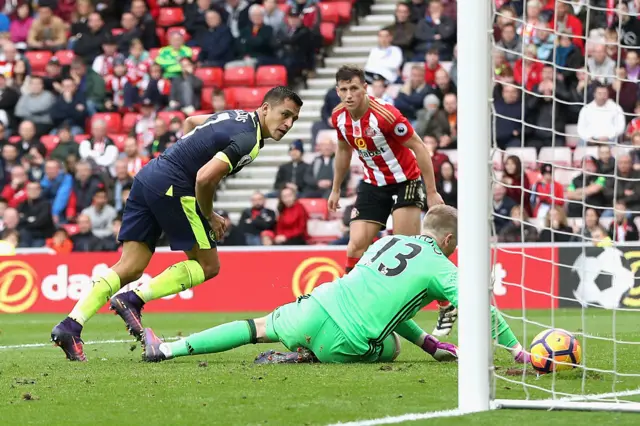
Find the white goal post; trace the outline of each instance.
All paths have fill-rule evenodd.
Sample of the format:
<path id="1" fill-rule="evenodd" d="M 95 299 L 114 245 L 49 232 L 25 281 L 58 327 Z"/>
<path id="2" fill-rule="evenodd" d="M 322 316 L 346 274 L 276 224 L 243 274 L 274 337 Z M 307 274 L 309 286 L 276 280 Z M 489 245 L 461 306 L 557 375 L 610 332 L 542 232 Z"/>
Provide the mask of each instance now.
<path id="1" fill-rule="evenodd" d="M 521 368 L 523 374 L 508 378 L 494 367 L 494 358 L 501 350 L 491 338 L 490 323 L 490 306 L 493 292 L 491 252 L 498 248 L 492 236 L 493 211 L 492 189 L 495 179 L 492 168 L 494 149 L 492 137 L 493 67 L 492 61 L 495 9 L 494 0 L 458 0 L 457 11 L 458 120 L 458 195 L 459 222 L 458 241 L 459 298 L 458 344 L 460 349 L 458 367 L 458 412 L 464 414 L 506 408 L 555 410 L 617 411 L 640 412 L 640 390 L 637 386 L 627 389 L 616 385 L 618 378 L 640 377 L 640 365 L 631 373 L 619 373 L 616 350 L 625 345 L 637 347 L 636 354 L 640 355 L 640 338 L 626 339 L 616 336 L 616 307 L 608 311 L 612 322 L 611 337 L 589 335 L 587 330 L 576 330 L 578 339 L 584 338 L 605 340 L 612 345 L 612 367 L 606 369 L 592 368 L 589 344 L 583 346 L 584 357 L 578 389 L 573 392 L 558 392 L 555 386 L 557 373 L 537 384 L 531 384 L 532 373 Z M 550 321 L 541 323 L 527 318 L 527 306 L 523 295 L 522 317 L 504 315 L 507 321 L 523 320 L 525 333 L 515 333 L 527 351 L 534 334 L 531 329 L 562 327 L 562 323 L 557 323 L 552 312 Z M 585 386 L 591 379 L 591 373 L 599 373 L 611 378 L 610 392 L 588 393 Z M 496 397 L 496 381 L 523 388 L 518 397 L 510 399 Z M 581 309 L 582 321 L 586 321 L 588 309 L 604 309 L 583 301 Z M 540 390 L 546 397 L 531 396 L 529 390 Z M 560 265 L 558 259 L 551 258 L 555 265 L 571 269 L 572 265 Z M 585 254 L 587 244 L 582 244 L 580 250 Z M 640 310 L 638 309 L 636 323 L 640 324 Z M 523 188 L 526 197 L 531 188 Z M 563 296 L 548 294 L 551 299 Z M 615 250 L 619 246 L 614 241 L 612 246 Z M 640 325 L 635 332 L 640 335 Z M 565 3 L 569 0 L 555 0 Z M 630 310 L 620 309 L 628 314 Z M 523 249 L 521 256 L 526 257 Z M 596 6 L 584 6 L 590 9 Z"/>

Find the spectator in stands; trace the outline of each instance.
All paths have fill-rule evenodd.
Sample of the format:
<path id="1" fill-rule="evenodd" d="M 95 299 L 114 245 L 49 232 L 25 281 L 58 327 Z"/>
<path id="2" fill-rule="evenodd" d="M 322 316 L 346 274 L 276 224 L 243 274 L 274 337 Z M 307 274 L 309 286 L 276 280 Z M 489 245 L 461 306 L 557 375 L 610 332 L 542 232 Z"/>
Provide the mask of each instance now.
<path id="1" fill-rule="evenodd" d="M 606 49 L 604 44 L 598 44 L 593 47 L 592 53 L 587 60 L 587 68 L 592 79 L 606 85 L 610 85 L 613 81 L 615 76 L 616 62 L 607 55 Z"/>
<path id="2" fill-rule="evenodd" d="M 443 109 L 437 111 L 430 119 L 426 130 L 427 134 L 435 136 L 438 140 L 439 147 L 445 149 L 455 149 L 457 146 L 457 96 L 452 93 L 444 95 L 443 105 Z"/>
<path id="3" fill-rule="evenodd" d="M 538 236 L 536 228 L 529 221 L 529 216 L 525 209 L 524 212 L 520 205 L 514 205 L 510 212 L 511 221 L 503 227 L 498 236 L 498 241 L 506 243 L 520 243 L 537 242 Z"/>
<path id="4" fill-rule="evenodd" d="M 105 238 L 112 234 L 113 222 L 117 216 L 117 212 L 115 208 L 108 204 L 108 199 L 106 190 L 103 188 L 98 188 L 93 195 L 92 205 L 81 211 L 81 216 L 88 216 L 92 225 L 92 231 L 95 236 L 99 238 Z"/>
<path id="5" fill-rule="evenodd" d="M 37 17 L 33 22 L 30 28 L 27 39 L 27 45 L 30 50 L 43 50 L 56 51 L 62 49 L 66 46 L 67 40 L 66 30 L 64 22 L 58 17 L 53 15 L 52 8 L 47 4 L 42 3 L 38 8 L 37 13 Z"/>
<path id="6" fill-rule="evenodd" d="M 191 58 L 185 57 L 180 60 L 181 70 L 181 74 L 173 79 L 169 101 L 169 106 L 170 110 L 180 110 L 186 115 L 191 115 L 195 111 L 200 109 L 201 95 L 204 84 L 201 79 L 194 75 L 195 67 Z"/>
<path id="7" fill-rule="evenodd" d="M 70 78 L 65 78 L 61 84 L 61 92 L 58 96 L 52 108 L 51 115 L 53 121 L 53 125 L 57 128 L 67 124 L 73 136 L 79 135 L 84 133 L 84 127 L 87 115 L 86 100 L 83 93 L 78 92 L 74 80 Z M 54 129 L 53 134 L 58 134 L 57 129 Z"/>
<path id="8" fill-rule="evenodd" d="M 402 51 L 404 58 L 413 58 L 413 47 L 416 28 L 416 24 L 410 20 L 411 10 L 409 5 L 399 1 L 396 5 L 395 14 L 395 23 L 385 28 L 392 34 L 392 44 L 400 48 Z"/>
<path id="9" fill-rule="evenodd" d="M 142 33 L 138 26 L 138 20 L 132 13 L 128 12 L 122 15 L 121 20 L 121 27 L 124 31 L 116 37 L 118 45 L 118 50 L 121 54 L 125 55 L 129 54 L 130 46 L 133 40 L 140 40 Z"/>
<path id="10" fill-rule="evenodd" d="M 107 124 L 103 119 L 93 120 L 91 127 L 91 137 L 81 142 L 79 148 L 80 157 L 84 160 L 88 160 L 94 162 L 99 168 L 111 171 L 119 154 L 118 149 L 111 138 L 107 136 Z"/>
<path id="11" fill-rule="evenodd" d="M 592 156 L 585 156 L 583 159 L 583 173 L 574 178 L 567 189 L 566 197 L 569 201 L 568 206 L 568 213 L 569 217 L 583 217 L 583 205 L 602 208 L 606 206 L 606 201 L 604 189 L 607 184 L 606 178 L 598 175 L 597 162 Z"/>
<path id="12" fill-rule="evenodd" d="M 319 29 L 321 20 L 321 12 L 316 0 L 290 0 L 291 10 L 300 16 L 303 22 L 303 25 L 308 28 L 314 34 L 314 38 L 320 39 Z M 365 0 L 361 0 L 362 4 L 367 2 Z M 318 42 L 315 47 L 320 47 Z M 358 8 L 358 4 L 353 5 Z"/>
<path id="13" fill-rule="evenodd" d="M 217 240 L 218 245 L 223 246 L 242 246 L 246 245 L 246 240 L 244 235 L 240 228 L 234 225 L 230 219 L 228 211 L 222 210 L 217 210 L 216 213 L 225 219 L 226 226 L 225 231 L 221 238 Z"/>
<path id="14" fill-rule="evenodd" d="M 540 83 L 543 64 L 537 60 L 537 49 L 535 45 L 530 44 L 525 47 L 524 57 L 520 58 L 515 62 L 513 70 L 514 72 L 515 82 L 519 85 L 524 86 L 528 91 L 532 91 L 534 87 Z M 538 0 L 529 0 L 533 2 Z"/>
<path id="15" fill-rule="evenodd" d="M 59 59 L 54 55 L 48 62 L 45 67 L 45 74 L 41 77 L 43 77 L 44 85 L 45 90 L 49 91 L 55 94 L 59 94 L 62 89 L 61 84 L 64 77 L 62 73 L 62 66 Z"/>
<path id="16" fill-rule="evenodd" d="M 72 15 L 71 21 L 70 32 L 71 35 L 68 41 L 68 48 L 73 50 L 73 46 L 80 34 L 85 34 L 89 33 L 88 20 L 90 14 L 94 12 L 95 9 L 91 0 L 77 0 L 76 2 L 75 9 Z"/>
<path id="17" fill-rule="evenodd" d="M 347 245 L 349 241 L 350 237 L 350 226 L 351 218 L 353 213 L 354 205 L 352 204 L 345 207 L 340 225 L 340 229 L 342 233 L 342 236 L 333 241 L 328 244 L 332 245 Z"/>
<path id="18" fill-rule="evenodd" d="M 439 59 L 439 54 L 437 49 L 430 49 L 427 53 L 425 57 L 425 83 L 429 86 L 435 86 L 435 75 L 438 70 L 442 69 Z"/>
<path id="19" fill-rule="evenodd" d="M 574 225 L 573 230 L 574 235 L 571 240 L 575 242 L 582 242 L 586 239 L 590 239 L 592 231 L 594 231 L 595 228 L 600 227 L 600 215 L 599 211 L 593 208 L 586 208 L 584 215 L 584 224 L 582 228 Z"/>
<path id="20" fill-rule="evenodd" d="M 2 44 L 2 52 L 0 55 L 0 74 L 2 74 L 9 79 L 12 79 L 15 65 L 18 60 L 22 60 L 22 55 L 19 54 L 15 45 L 15 44 L 9 41 L 4 41 Z"/>
<path id="21" fill-rule="evenodd" d="M 10 39 L 13 43 L 20 44 L 21 48 L 25 48 L 27 45 L 28 36 L 30 32 L 30 29 L 34 21 L 32 14 L 31 5 L 28 3 L 22 3 L 17 8 L 15 14 L 11 20 L 9 32 L 10 32 Z"/>
<path id="22" fill-rule="evenodd" d="M 549 27 L 553 29 L 559 34 L 563 33 L 574 36 L 569 41 L 576 46 L 580 49 L 580 54 L 584 53 L 584 34 L 583 25 L 580 19 L 573 15 L 573 10 L 568 3 L 558 1 L 556 4 L 556 8 L 555 13 L 549 23 Z"/>
<path id="23" fill-rule="evenodd" d="M 154 135 L 154 129 L 157 116 L 152 100 L 146 97 L 140 104 L 140 114 L 137 119 L 133 132 L 138 141 L 140 141 L 145 149 L 149 149 L 149 146 L 153 143 Z"/>
<path id="24" fill-rule="evenodd" d="M 80 212 L 91 205 L 94 195 L 99 188 L 104 188 L 104 185 L 97 176 L 93 174 L 92 168 L 90 163 L 86 161 L 79 161 L 76 165 L 75 179 L 74 183 L 73 192 L 75 196 L 75 211 Z"/>
<path id="25" fill-rule="evenodd" d="M 640 78 L 640 61 L 638 52 L 635 50 L 628 50 L 625 57 L 625 68 L 627 72 L 627 76 L 630 81 L 637 83 Z"/>
<path id="26" fill-rule="evenodd" d="M 177 139 L 176 135 L 168 130 L 167 124 L 164 120 L 160 118 L 155 118 L 154 135 L 154 139 L 151 146 L 151 156 L 154 158 L 165 151 L 169 144 L 175 143 Z"/>
<path id="27" fill-rule="evenodd" d="M 519 89 L 509 85 L 502 85 L 502 96 L 494 99 L 494 107 L 496 115 L 495 124 L 495 139 L 499 148 L 504 150 L 508 147 L 521 147 L 523 143 L 521 140 L 522 118 L 522 107 L 520 97 Z"/>
<path id="28" fill-rule="evenodd" d="M 277 172 L 274 184 L 274 192 L 268 196 L 278 197 L 282 189 L 286 187 L 292 189 L 298 196 L 307 190 L 305 179 L 310 166 L 303 161 L 304 146 L 302 140 L 296 140 L 289 146 L 289 154 L 291 161 L 280 165 Z"/>
<path id="29" fill-rule="evenodd" d="M 225 95 L 223 90 L 218 88 L 214 88 L 212 92 L 211 104 L 213 108 L 214 113 L 225 111 L 227 109 L 227 104 Z"/>
<path id="30" fill-rule="evenodd" d="M 614 241 L 619 242 L 638 241 L 639 237 L 638 229 L 628 213 L 628 209 L 625 200 L 618 200 L 615 204 L 615 209 L 614 219 L 610 225 L 608 234 Z"/>
<path id="31" fill-rule="evenodd" d="M 26 186 L 28 182 L 28 177 L 24 167 L 22 165 L 16 164 L 11 168 L 10 173 L 11 179 L 9 183 L 5 185 L 0 195 L 3 199 L 7 200 L 9 207 L 16 208 L 27 199 Z"/>
<path id="32" fill-rule="evenodd" d="M 11 71 L 11 87 L 18 91 L 21 95 L 28 94 L 29 90 L 29 83 L 31 78 L 29 72 L 26 61 L 22 59 L 15 60 L 15 62 Z"/>
<path id="33" fill-rule="evenodd" d="M 559 40 L 556 47 L 555 58 L 555 66 L 556 64 L 559 79 L 564 80 L 565 84 L 573 84 L 576 79 L 576 70 L 581 69 L 584 63 L 584 58 L 577 43 L 574 42 L 578 39 L 572 39 L 570 36 L 569 30 L 564 30 L 567 32 L 558 34 Z"/>
<path id="34" fill-rule="evenodd" d="M 257 246 L 262 244 L 261 233 L 265 231 L 273 231 L 276 223 L 276 213 L 272 210 L 265 207 L 265 196 L 261 193 L 257 191 L 251 197 L 251 207 L 244 210 L 241 215 L 238 225 L 245 237 L 246 244 L 252 246 Z"/>
<path id="35" fill-rule="evenodd" d="M 629 214 L 640 215 L 640 171 L 634 170 L 631 155 L 624 153 L 617 157 L 617 169 L 615 175 L 615 179 L 607 179 L 607 183 L 604 193 L 607 210 L 601 215 L 604 217 L 613 217 L 614 215 L 611 209 L 614 202 L 623 201 L 630 212 L 634 212 Z"/>
<path id="36" fill-rule="evenodd" d="M 73 248 L 73 244 L 67 232 L 64 228 L 57 228 L 52 237 L 46 240 L 45 246 L 53 250 L 57 254 L 67 254 L 72 252 Z"/>
<path id="37" fill-rule="evenodd" d="M 42 196 L 42 189 L 39 182 L 29 182 L 26 186 L 27 199 L 18 208 L 20 219 L 21 238 L 25 245 L 32 247 L 43 247 L 47 238 L 51 237 L 55 229 L 51 211 L 51 205 L 47 199 Z"/>
<path id="38" fill-rule="evenodd" d="M 70 68 L 69 76 L 73 79 L 76 84 L 78 91 L 85 94 L 88 115 L 91 116 L 104 107 L 105 91 L 105 83 L 103 79 L 84 63 L 83 58 L 79 57 L 75 57 L 72 62 Z"/>
<path id="39" fill-rule="evenodd" d="M 431 90 L 431 88 L 425 84 L 424 79 L 425 72 L 423 67 L 419 65 L 415 65 L 411 67 L 410 78 L 405 81 L 394 102 L 395 107 L 408 119 L 411 121 L 417 120 L 417 112 L 423 107 L 424 99 Z"/>
<path id="40" fill-rule="evenodd" d="M 392 105 L 394 104 L 394 99 L 386 92 L 388 85 L 385 79 L 375 79 L 372 83 L 368 85 L 368 93 L 369 95 L 380 99 Z"/>
<path id="41" fill-rule="evenodd" d="M 608 235 L 606 231 L 602 226 L 598 225 L 592 232 L 591 236 L 593 245 L 597 247 L 610 247 L 613 245 L 613 241 L 611 239 Z"/>
<path id="42" fill-rule="evenodd" d="M 213 11 L 217 12 L 219 17 L 222 10 L 218 8 L 218 5 L 213 5 L 211 0 L 199 0 L 194 2 L 190 2 L 184 5 L 184 9 L 185 19 L 184 26 L 190 34 L 196 37 L 203 31 L 207 31 L 206 14 L 209 11 Z"/>
<path id="43" fill-rule="evenodd" d="M 124 202 L 122 198 L 122 192 L 124 188 L 129 187 L 133 184 L 133 180 L 129 173 L 127 159 L 120 159 L 116 161 L 115 168 L 115 172 L 113 192 L 113 203 L 115 207 L 118 212 L 122 211 L 124 206 Z"/>
<path id="44" fill-rule="evenodd" d="M 438 69 L 435 74 L 436 83 L 434 88 L 434 92 L 442 102 L 445 95 L 450 93 L 457 94 L 457 89 L 455 85 L 451 80 L 449 75 L 445 69 Z"/>
<path id="45" fill-rule="evenodd" d="M 611 27 L 617 31 L 619 28 L 620 34 L 620 40 L 621 46 L 628 47 L 630 52 L 635 48 L 640 47 L 640 22 L 635 14 L 630 14 L 628 4 L 623 1 L 619 1 L 617 4 L 617 16 Z"/>
<path id="46" fill-rule="evenodd" d="M 551 164 L 542 164 L 541 171 L 542 179 L 535 183 L 531 186 L 530 202 L 533 212 L 533 217 L 540 218 L 546 216 L 547 212 L 551 209 L 553 205 L 564 206 L 564 196 L 563 185 L 553 179 L 553 168 Z"/>
<path id="47" fill-rule="evenodd" d="M 528 0 L 526 3 L 526 7 L 525 22 L 519 26 L 518 31 L 522 38 L 524 46 L 532 43 L 537 31 L 543 21 L 541 16 L 542 6 L 541 2 L 538 0 Z"/>
<path id="48" fill-rule="evenodd" d="M 118 236 L 121 228 L 122 220 L 121 216 L 117 216 L 113 221 L 111 232 L 108 236 L 102 239 L 102 245 L 104 251 L 118 251 L 123 244 L 118 240 Z"/>
<path id="49" fill-rule="evenodd" d="M 100 13 L 96 12 L 92 12 L 89 16 L 87 22 L 89 32 L 77 34 L 73 47 L 75 54 L 79 57 L 84 59 L 87 64 L 92 63 L 102 52 L 102 47 L 105 40 L 110 35 L 110 31 L 106 27 Z"/>
<path id="50" fill-rule="evenodd" d="M 580 111 L 578 123 L 578 134 L 581 140 L 582 145 L 593 143 L 612 143 L 616 141 L 618 137 L 622 135 L 625 129 L 625 118 L 621 107 L 609 98 L 608 87 L 596 83 L 593 101 L 583 107 Z"/>
<path id="51" fill-rule="evenodd" d="M 247 27 L 251 27 L 252 24 L 249 17 L 249 9 L 250 3 L 246 0 L 225 0 L 224 9 L 228 16 L 227 26 L 229 27 L 234 38 L 239 38 L 241 30 Z"/>
<path id="52" fill-rule="evenodd" d="M 567 218 L 564 209 L 558 206 L 555 206 L 550 209 L 545 217 L 545 227 L 540 234 L 539 239 L 540 242 L 569 242 L 572 237 L 572 230 L 568 225 Z"/>
<path id="53" fill-rule="evenodd" d="M 494 223 L 496 234 L 500 234 L 502 230 L 509 222 L 508 216 L 510 216 L 511 210 L 516 204 L 512 199 L 506 196 L 506 189 L 504 185 L 500 184 L 493 184 L 493 201 Z"/>
<path id="54" fill-rule="evenodd" d="M 170 122 L 169 125 L 169 131 L 175 134 L 176 138 L 181 138 L 183 134 L 183 121 L 178 117 L 173 117 Z M 171 143 L 167 145 L 167 149 L 168 148 L 174 143 Z M 221 112 L 219 111 L 214 111 L 217 112 Z"/>
<path id="55" fill-rule="evenodd" d="M 127 75 L 130 84 L 134 86 L 138 89 L 144 89 L 144 80 L 148 80 L 149 76 L 149 70 L 153 62 L 150 57 L 149 52 L 146 51 L 142 43 L 139 39 L 133 39 L 129 45 L 128 56 L 125 61 L 127 68 Z M 125 104 L 136 104 L 138 96 L 134 96 L 134 98 L 129 101 L 125 100 Z M 139 93 L 135 93 L 135 95 L 139 95 Z"/>
<path id="56" fill-rule="evenodd" d="M 15 108 L 15 115 L 24 120 L 31 120 L 36 126 L 36 130 L 38 134 L 48 133 L 52 128 L 51 109 L 55 103 L 55 98 L 52 93 L 44 90 L 44 84 L 42 78 L 38 76 L 32 76 L 29 83 L 28 94 L 23 94 L 20 98 Z"/>
<path id="57" fill-rule="evenodd" d="M 632 119 L 635 107 L 639 99 L 638 94 L 639 88 L 637 82 L 629 81 L 625 67 L 618 67 L 616 70 L 616 77 L 609 89 L 609 97 L 617 102 L 622 109 L 625 116 L 626 123 L 629 123 Z"/>
<path id="58" fill-rule="evenodd" d="M 416 123 L 414 126 L 415 131 L 419 136 L 424 137 L 427 133 L 427 127 L 431 119 L 440 108 L 441 102 L 437 95 L 432 93 L 427 95 L 424 99 L 423 104 L 423 108 L 417 112 L 417 118 Z"/>
<path id="59" fill-rule="evenodd" d="M 506 196 L 512 199 L 517 205 L 523 205 L 528 215 L 531 216 L 532 212 L 529 196 L 527 191 L 531 186 L 527 175 L 524 171 L 520 157 L 513 155 L 508 156 L 504 162 L 504 173 L 502 179 L 506 189 Z"/>
<path id="60" fill-rule="evenodd" d="M 597 162 L 597 166 L 600 173 L 604 175 L 613 175 L 615 170 L 615 160 L 612 155 L 611 148 L 609 145 L 599 145 L 597 155 L 598 155 Z"/>
<path id="61" fill-rule="evenodd" d="M 319 131 L 331 129 L 333 128 L 331 117 L 332 111 L 337 107 L 340 102 L 340 99 L 335 88 L 336 87 L 330 87 L 325 95 L 324 101 L 321 112 L 321 120 L 313 123 L 311 133 L 311 142 L 313 147 L 315 148 L 315 144 Z"/>
<path id="62" fill-rule="evenodd" d="M 428 14 L 418 22 L 415 34 L 416 45 L 414 49 L 417 61 L 421 61 L 428 50 L 435 47 L 440 52 L 440 58 L 445 61 L 451 60 L 453 55 L 453 48 L 456 43 L 456 22 L 449 17 L 442 14 L 443 8 L 441 0 L 430 0 L 428 7 Z"/>
<path id="63" fill-rule="evenodd" d="M 301 77 L 304 70 L 313 68 L 313 63 L 315 50 L 308 48 L 313 42 L 313 36 L 309 28 L 305 27 L 302 22 L 301 16 L 290 9 L 286 20 L 286 24 L 284 28 L 275 33 L 277 43 L 280 48 L 278 52 L 279 59 L 286 68 L 289 82 L 295 81 Z"/>
<path id="64" fill-rule="evenodd" d="M 79 158 L 79 144 L 74 141 L 72 136 L 70 127 L 67 125 L 63 125 L 57 129 L 58 142 L 50 155 L 51 159 L 55 159 L 61 163 L 64 163 L 69 155 L 74 155 Z"/>
<path id="65" fill-rule="evenodd" d="M 8 86 L 6 78 L 3 74 L 0 74 L 0 123 L 6 128 L 15 128 L 15 108 L 20 97 L 20 93 L 12 87 Z"/>
<path id="66" fill-rule="evenodd" d="M 384 78 L 389 84 L 397 83 L 401 74 L 400 68 L 403 62 L 402 50 L 399 47 L 391 45 L 392 39 L 391 32 L 385 29 L 378 30 L 378 45 L 371 50 L 364 68 L 366 76 L 370 84 L 375 78 Z"/>
<path id="67" fill-rule="evenodd" d="M 435 164 L 433 170 L 438 170 L 438 176 L 436 182 L 436 187 L 438 192 L 441 196 L 446 205 L 457 207 L 457 200 L 458 196 L 457 189 L 457 181 L 453 164 L 448 159 L 441 163 L 439 168 L 435 169 Z"/>
<path id="68" fill-rule="evenodd" d="M 2 146 L 2 170 L 2 181 L 0 186 L 4 186 L 5 187 L 12 182 L 11 175 L 11 171 L 15 166 L 19 164 L 18 157 L 19 159 L 19 152 L 17 146 L 14 144 L 6 144 Z"/>
<path id="69" fill-rule="evenodd" d="M 21 162 L 27 173 L 29 181 L 35 181 L 39 182 L 44 175 L 44 167 L 45 159 L 47 151 L 46 148 L 39 146 L 35 146 L 30 148 L 29 152 L 24 156 L 22 157 Z"/>
<path id="70" fill-rule="evenodd" d="M 17 231 L 19 223 L 19 214 L 16 208 L 11 207 L 7 207 L 4 211 L 2 217 L 2 231 L 6 231 L 11 230 Z"/>
<path id="71" fill-rule="evenodd" d="M 424 0 L 412 0 L 410 4 L 411 10 L 411 21 L 417 24 L 420 20 L 424 19 L 427 12 L 428 1 Z"/>
<path id="72" fill-rule="evenodd" d="M 533 39 L 533 43 L 537 49 L 537 59 L 544 61 L 548 61 L 552 59 L 552 55 L 556 44 L 556 36 L 548 26 L 546 23 L 540 23 L 538 27 L 535 32 Z"/>
<path id="73" fill-rule="evenodd" d="M 125 141 L 123 153 L 121 154 L 120 158 L 125 160 L 127 163 L 127 169 L 129 176 L 133 177 L 148 163 L 149 159 L 141 154 L 138 147 L 138 143 L 135 137 L 129 136 Z"/>
<path id="74" fill-rule="evenodd" d="M 273 44 L 274 33 L 272 28 L 264 24 L 264 10 L 261 5 L 255 4 L 249 8 L 249 15 L 251 24 L 240 29 L 240 33 L 236 41 L 236 52 L 240 59 L 244 61 L 247 65 L 268 65 L 276 63 L 276 55 Z"/>
<path id="75" fill-rule="evenodd" d="M 179 76 L 182 71 L 180 60 L 183 58 L 192 58 L 193 54 L 192 49 L 184 44 L 184 38 L 182 34 L 179 30 L 173 30 L 168 33 L 169 41 L 169 45 L 161 48 L 156 58 L 155 62 L 163 68 L 163 76 L 170 79 Z"/>
<path id="76" fill-rule="evenodd" d="M 101 240 L 93 234 L 91 220 L 88 215 L 79 215 L 77 223 L 78 225 L 78 233 L 72 236 L 71 239 L 73 246 L 72 252 L 97 252 L 102 251 L 103 244 Z"/>
<path id="77" fill-rule="evenodd" d="M 118 54 L 118 43 L 115 36 L 109 33 L 103 37 L 101 47 L 102 53 L 93 60 L 92 69 L 105 80 L 109 76 L 114 74 L 114 67 L 116 58 L 123 58 L 122 55 Z"/>
<path id="78" fill-rule="evenodd" d="M 308 239 L 307 226 L 309 217 L 305 208 L 298 200 L 294 191 L 289 188 L 284 188 L 280 194 L 278 206 L 279 215 L 277 219 L 274 231 L 262 231 L 262 237 L 263 245 L 305 245 Z"/>
<path id="79" fill-rule="evenodd" d="M 276 34 L 282 31 L 286 31 L 287 25 L 285 21 L 285 14 L 278 6 L 278 2 L 275 0 L 264 0 L 262 3 L 264 10 L 264 24 L 270 26 Z"/>
<path id="80" fill-rule="evenodd" d="M 336 143 L 331 139 L 327 137 L 319 140 L 317 145 L 319 153 L 307 168 L 304 177 L 304 190 L 301 197 L 308 198 L 328 198 L 331 192 L 332 185 L 334 174 L 334 164 L 336 147 Z M 346 196 L 347 185 L 349 181 L 349 173 L 348 171 L 341 188 L 342 196 Z"/>
<path id="81" fill-rule="evenodd" d="M 501 30 L 501 39 L 495 45 L 504 53 L 506 60 L 513 65 L 521 56 L 522 48 L 522 41 L 520 37 L 516 32 L 515 23 L 506 23 Z"/>
<path id="82" fill-rule="evenodd" d="M 207 10 L 205 14 L 205 20 L 206 26 L 197 32 L 195 34 L 197 45 L 201 47 L 198 59 L 200 66 L 211 67 L 224 67 L 226 63 L 232 60 L 234 55 L 234 40 L 230 30 L 222 21 L 222 18 L 219 12 L 215 10 Z M 200 0 L 199 3 L 203 1 L 209 0 Z"/>
<path id="83" fill-rule="evenodd" d="M 156 23 L 154 19 L 148 11 L 145 0 L 133 0 L 131 3 L 131 8 L 130 12 L 135 16 L 138 22 L 138 28 L 141 33 L 141 40 L 145 49 L 149 50 L 158 46 L 158 42 L 156 32 Z"/>
<path id="84" fill-rule="evenodd" d="M 109 112 L 116 112 L 120 113 L 127 112 L 132 110 L 137 100 L 138 92 L 137 88 L 133 85 L 128 75 L 128 70 L 124 56 L 118 53 L 113 60 L 113 68 L 112 73 L 105 78 L 107 97 L 105 101 L 105 110 Z"/>
<path id="85" fill-rule="evenodd" d="M 52 219 L 55 224 L 65 223 L 66 219 L 66 211 L 73 188 L 73 177 L 62 168 L 60 162 L 54 159 L 48 159 L 45 165 L 45 175 L 40 182 L 43 198 L 47 200 L 51 205 L 51 211 Z"/>
<path id="86" fill-rule="evenodd" d="M 493 51 L 494 76 L 496 81 L 502 81 L 503 75 L 509 71 L 512 71 L 511 66 L 507 60 L 505 54 L 505 52 L 494 48 Z"/>

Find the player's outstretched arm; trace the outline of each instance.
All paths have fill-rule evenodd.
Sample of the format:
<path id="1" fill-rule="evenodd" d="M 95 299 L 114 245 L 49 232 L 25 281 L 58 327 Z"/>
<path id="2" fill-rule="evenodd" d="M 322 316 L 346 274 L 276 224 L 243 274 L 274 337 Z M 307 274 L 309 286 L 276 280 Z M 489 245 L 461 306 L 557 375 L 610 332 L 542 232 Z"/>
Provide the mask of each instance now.
<path id="1" fill-rule="evenodd" d="M 345 179 L 350 167 L 353 148 L 344 140 L 338 139 L 338 147 L 334 161 L 334 176 L 331 195 L 329 199 L 329 211 L 335 211 L 340 207 L 338 203 L 340 198 L 342 184 Z"/>
<path id="2" fill-rule="evenodd" d="M 410 139 L 405 142 L 405 146 L 412 150 L 414 152 L 418 166 L 421 172 L 426 189 L 427 203 L 429 207 L 439 204 L 444 204 L 444 203 L 436 188 L 435 177 L 432 160 L 428 151 L 417 133 L 413 133 Z"/>

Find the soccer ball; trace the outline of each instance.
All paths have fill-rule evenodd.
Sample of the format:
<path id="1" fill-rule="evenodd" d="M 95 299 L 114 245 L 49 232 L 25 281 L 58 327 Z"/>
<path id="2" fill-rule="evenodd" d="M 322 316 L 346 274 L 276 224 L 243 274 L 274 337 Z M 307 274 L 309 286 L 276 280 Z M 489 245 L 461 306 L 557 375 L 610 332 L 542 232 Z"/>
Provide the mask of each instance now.
<path id="1" fill-rule="evenodd" d="M 582 356 L 582 350 L 579 341 L 570 333 L 562 329 L 547 329 L 538 334 L 533 340 L 530 348 L 531 362 L 533 368 L 541 374 L 572 369 L 576 367 L 580 364 Z"/>

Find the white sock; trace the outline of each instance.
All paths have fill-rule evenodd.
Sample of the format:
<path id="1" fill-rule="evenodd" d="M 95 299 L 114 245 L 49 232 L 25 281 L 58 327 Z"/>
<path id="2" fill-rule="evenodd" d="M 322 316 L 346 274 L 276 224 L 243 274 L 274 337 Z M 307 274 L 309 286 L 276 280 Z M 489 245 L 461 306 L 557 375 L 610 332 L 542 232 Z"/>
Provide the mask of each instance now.
<path id="1" fill-rule="evenodd" d="M 172 351 L 170 345 L 166 343 L 162 343 L 159 347 L 160 352 L 162 352 L 165 356 L 168 359 L 172 358 Z"/>
<path id="2" fill-rule="evenodd" d="M 508 349 L 514 358 L 515 357 L 523 350 L 523 349 L 522 345 L 519 343 L 516 344 L 516 345 L 511 348 Z"/>

